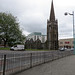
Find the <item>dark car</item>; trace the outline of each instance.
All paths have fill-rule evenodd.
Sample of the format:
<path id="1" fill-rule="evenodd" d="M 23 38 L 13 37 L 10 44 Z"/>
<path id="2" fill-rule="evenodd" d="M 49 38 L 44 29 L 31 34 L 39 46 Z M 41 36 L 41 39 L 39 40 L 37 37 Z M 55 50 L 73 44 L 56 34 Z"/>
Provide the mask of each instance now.
<path id="1" fill-rule="evenodd" d="M 61 48 L 58 50 L 62 51 L 65 51 L 65 48 Z"/>

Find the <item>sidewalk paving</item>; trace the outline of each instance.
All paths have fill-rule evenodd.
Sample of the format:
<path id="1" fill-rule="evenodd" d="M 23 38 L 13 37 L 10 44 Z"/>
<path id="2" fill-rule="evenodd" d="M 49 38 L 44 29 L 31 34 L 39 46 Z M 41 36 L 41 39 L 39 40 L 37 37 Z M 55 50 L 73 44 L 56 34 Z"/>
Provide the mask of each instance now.
<path id="1" fill-rule="evenodd" d="M 75 55 L 71 55 L 73 56 L 68 56 L 54 61 L 47 63 L 37 66 L 25 71 L 18 74 L 14 74 L 17 75 L 75 75 Z"/>

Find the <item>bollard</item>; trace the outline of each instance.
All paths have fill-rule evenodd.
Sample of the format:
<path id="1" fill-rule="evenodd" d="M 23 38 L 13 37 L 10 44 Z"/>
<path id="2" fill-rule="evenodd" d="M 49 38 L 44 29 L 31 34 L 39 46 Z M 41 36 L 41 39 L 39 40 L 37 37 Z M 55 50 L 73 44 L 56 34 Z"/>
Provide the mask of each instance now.
<path id="1" fill-rule="evenodd" d="M 4 55 L 4 59 L 3 68 L 3 75 L 5 75 L 5 71 L 6 63 L 6 55 Z"/>

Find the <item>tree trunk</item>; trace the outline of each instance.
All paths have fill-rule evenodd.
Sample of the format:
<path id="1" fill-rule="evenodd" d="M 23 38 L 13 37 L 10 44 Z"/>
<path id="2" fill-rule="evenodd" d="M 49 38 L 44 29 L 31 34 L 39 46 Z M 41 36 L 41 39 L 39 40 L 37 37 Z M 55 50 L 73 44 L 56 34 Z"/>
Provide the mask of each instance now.
<path id="1" fill-rule="evenodd" d="M 6 47 L 7 41 L 4 40 L 4 47 Z"/>

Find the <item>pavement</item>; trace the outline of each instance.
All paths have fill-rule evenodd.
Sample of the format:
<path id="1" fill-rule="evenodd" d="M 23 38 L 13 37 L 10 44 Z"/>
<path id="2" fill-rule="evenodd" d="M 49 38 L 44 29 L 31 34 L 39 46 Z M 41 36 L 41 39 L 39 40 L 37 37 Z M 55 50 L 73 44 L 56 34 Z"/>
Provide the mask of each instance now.
<path id="1" fill-rule="evenodd" d="M 24 71 L 14 75 L 75 75 L 75 55 L 71 55 L 73 56 L 69 56 L 56 60 L 55 60 L 51 62 L 40 65 L 32 68 Z"/>

